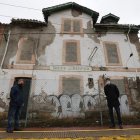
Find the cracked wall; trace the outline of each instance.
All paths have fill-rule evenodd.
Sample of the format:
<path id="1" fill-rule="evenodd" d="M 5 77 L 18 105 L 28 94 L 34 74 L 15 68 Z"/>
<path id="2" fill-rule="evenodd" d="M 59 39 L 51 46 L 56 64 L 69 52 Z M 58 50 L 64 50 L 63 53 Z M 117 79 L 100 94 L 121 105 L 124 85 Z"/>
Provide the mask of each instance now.
<path id="1" fill-rule="evenodd" d="M 139 62 L 140 60 L 140 44 L 139 39 L 137 33 L 130 33 L 129 36 L 130 42 L 136 46 L 137 51 L 139 58 Z"/>
<path id="2" fill-rule="evenodd" d="M 87 28 L 85 29 L 83 29 L 83 31 L 86 35 L 87 33 L 87 36 L 95 42 L 99 44 L 100 44 L 100 40 L 98 38 L 98 34 L 94 31 L 91 21 L 88 21 L 87 24 Z"/>
<path id="3" fill-rule="evenodd" d="M 13 26 L 11 29 L 11 33 L 9 41 L 8 48 L 5 58 L 3 66 L 3 68 L 11 68 L 11 64 L 12 65 L 17 63 L 17 53 L 19 49 L 19 45 L 20 39 L 25 38 L 26 38 L 34 42 L 33 50 L 35 59 L 35 62 L 36 66 L 39 62 L 38 63 L 38 58 L 45 55 L 45 51 L 46 47 L 52 43 L 54 41 L 55 35 L 56 34 L 54 26 L 49 22 L 48 25 L 48 27 L 41 27 L 33 29 L 23 28 L 17 26 Z M 28 54 L 29 53 L 25 54 L 25 58 L 26 58 Z M 23 52 L 26 52 L 26 49 L 25 51 L 23 47 Z M 43 59 L 47 59 L 44 57 L 42 59 L 43 62 Z"/>
<path id="4" fill-rule="evenodd" d="M 4 36 L 4 33 L 5 31 L 3 26 L 0 26 L 0 64 L 2 62 L 4 51 L 5 53 L 6 40 L 6 36 Z"/>

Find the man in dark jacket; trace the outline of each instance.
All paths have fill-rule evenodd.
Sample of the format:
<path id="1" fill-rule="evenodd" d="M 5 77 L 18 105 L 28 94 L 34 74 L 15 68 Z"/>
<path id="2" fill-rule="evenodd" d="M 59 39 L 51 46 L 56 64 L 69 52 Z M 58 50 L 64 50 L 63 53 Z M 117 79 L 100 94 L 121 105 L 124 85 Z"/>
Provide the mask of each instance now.
<path id="1" fill-rule="evenodd" d="M 116 85 L 115 85 L 110 82 L 110 78 L 106 78 L 106 84 L 104 88 L 104 90 L 107 100 L 107 102 L 109 110 L 110 120 L 111 120 L 111 124 L 110 128 L 115 128 L 115 124 L 113 112 L 113 107 L 115 110 L 117 115 L 119 128 L 122 129 L 123 127 L 122 128 L 122 123 L 120 109 L 120 103 L 118 99 L 120 94 L 118 89 Z"/>
<path id="2" fill-rule="evenodd" d="M 21 109 L 21 108 L 23 105 L 23 89 L 24 81 L 23 79 L 19 79 L 18 82 L 19 83 L 15 85 L 11 88 L 10 95 L 10 101 L 9 106 L 8 117 L 8 121 L 7 132 L 9 133 L 13 133 L 12 124 L 13 118 L 14 120 L 14 130 L 18 131 L 19 129 L 19 117 Z"/>

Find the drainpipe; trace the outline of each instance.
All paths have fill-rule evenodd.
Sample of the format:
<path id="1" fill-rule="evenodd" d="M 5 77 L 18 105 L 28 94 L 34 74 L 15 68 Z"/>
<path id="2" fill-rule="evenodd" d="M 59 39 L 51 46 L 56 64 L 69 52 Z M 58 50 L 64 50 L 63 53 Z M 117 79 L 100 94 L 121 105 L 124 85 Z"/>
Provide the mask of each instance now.
<path id="1" fill-rule="evenodd" d="M 0 65 L 0 71 L 2 69 L 3 63 L 8 49 L 9 42 L 11 31 L 9 29 L 8 35 L 8 39 L 6 45 L 4 54 Z"/>

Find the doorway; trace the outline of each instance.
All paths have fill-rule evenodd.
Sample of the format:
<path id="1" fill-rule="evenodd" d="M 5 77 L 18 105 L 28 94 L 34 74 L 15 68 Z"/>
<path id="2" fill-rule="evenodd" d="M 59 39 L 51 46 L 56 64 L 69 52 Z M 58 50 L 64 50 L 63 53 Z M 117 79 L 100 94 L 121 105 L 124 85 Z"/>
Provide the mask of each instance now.
<path id="1" fill-rule="evenodd" d="M 28 101 L 30 90 L 31 82 L 31 78 L 25 77 L 16 77 L 14 81 L 14 85 L 17 84 L 19 79 L 24 79 L 25 83 L 23 87 L 23 91 L 24 105 L 22 108 L 21 112 L 20 119 L 25 120 L 26 119 L 26 115 L 27 111 Z"/>

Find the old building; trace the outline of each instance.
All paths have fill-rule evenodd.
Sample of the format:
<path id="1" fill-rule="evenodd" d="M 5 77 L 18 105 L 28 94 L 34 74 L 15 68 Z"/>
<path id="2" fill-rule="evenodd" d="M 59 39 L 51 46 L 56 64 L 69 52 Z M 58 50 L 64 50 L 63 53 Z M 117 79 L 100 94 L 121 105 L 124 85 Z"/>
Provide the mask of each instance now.
<path id="1" fill-rule="evenodd" d="M 34 20 L 18 19 L 13 19 L 7 27 L 8 30 L 6 42 L 1 43 L 0 50 L 1 71 L 0 78 L 0 109 L 1 113 L 7 111 L 8 105 L 8 99 L 11 86 L 20 78 L 24 78 L 26 82 L 24 89 L 25 95 L 25 104 L 22 113 L 22 117 L 29 119 L 36 116 L 37 112 L 41 113 L 45 115 L 48 114 L 58 118 L 67 117 L 84 117 L 86 112 L 91 111 L 106 111 L 106 100 L 103 89 L 104 85 L 104 77 L 109 76 L 114 83 L 118 85 L 121 94 L 120 98 L 122 115 L 132 115 L 136 112 L 140 111 L 138 107 L 140 103 L 140 43 L 137 35 L 140 27 L 135 25 L 124 25 L 118 23 L 119 18 L 111 13 L 102 17 L 100 23 L 97 23 L 99 13 L 87 8 L 72 2 L 71 2 L 42 9 L 45 21 L 43 22 Z"/>

